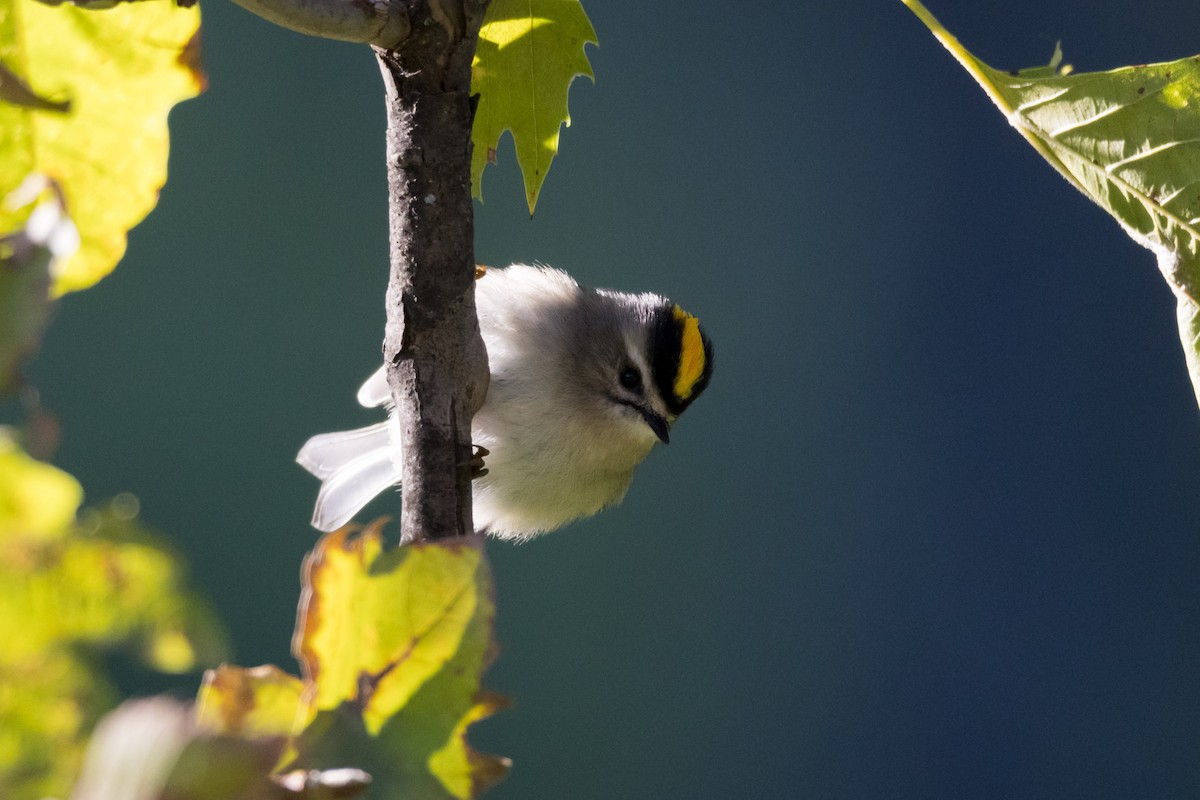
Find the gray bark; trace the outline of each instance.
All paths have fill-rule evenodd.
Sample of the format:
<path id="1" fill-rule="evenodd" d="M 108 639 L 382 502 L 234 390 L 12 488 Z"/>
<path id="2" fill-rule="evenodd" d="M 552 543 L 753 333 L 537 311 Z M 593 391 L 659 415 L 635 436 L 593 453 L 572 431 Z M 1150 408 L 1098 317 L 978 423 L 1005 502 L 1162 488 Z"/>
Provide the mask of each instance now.
<path id="1" fill-rule="evenodd" d="M 384 79 L 387 107 L 387 165 L 390 214 L 390 274 L 384 347 L 388 378 L 400 423 L 404 450 L 401 531 L 404 542 L 471 534 L 471 419 L 486 393 L 488 370 L 474 303 L 473 212 L 470 181 L 471 137 L 474 104 L 470 95 L 470 68 L 486 0 L 428 0 L 410 4 L 411 35 L 393 49 L 375 48 Z"/>
<path id="2" fill-rule="evenodd" d="M 401 425 L 404 452 L 401 527 L 403 542 L 471 534 L 471 419 L 487 392 L 488 368 L 474 305 L 473 210 L 470 191 L 471 135 L 474 107 L 470 92 L 472 62 L 487 0 L 234 0 L 238 5 L 285 28 L 325 38 L 372 43 L 384 78 L 387 114 L 387 168 L 390 220 L 390 278 L 386 296 L 387 322 L 383 349 L 389 383 Z"/>

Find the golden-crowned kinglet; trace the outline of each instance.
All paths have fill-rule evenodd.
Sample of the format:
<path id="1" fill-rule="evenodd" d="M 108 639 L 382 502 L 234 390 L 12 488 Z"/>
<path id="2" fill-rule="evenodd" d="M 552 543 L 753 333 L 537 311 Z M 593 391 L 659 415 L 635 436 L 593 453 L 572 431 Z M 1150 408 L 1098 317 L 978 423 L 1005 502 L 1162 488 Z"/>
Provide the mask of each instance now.
<path id="1" fill-rule="evenodd" d="M 636 468 L 657 440 L 666 443 L 671 425 L 708 384 L 713 364 L 712 345 L 694 317 L 661 296 L 582 288 L 564 272 L 541 266 L 516 265 L 487 271 L 476 283 L 476 302 L 481 333 L 489 357 L 490 382 L 485 401 L 473 418 L 472 442 L 487 449 L 486 473 L 473 482 L 473 515 L 477 531 L 503 538 L 524 539 L 556 528 L 622 500 Z M 325 532 L 343 526 L 376 495 L 401 481 L 399 425 L 393 413 L 388 420 L 362 429 L 313 436 L 299 452 L 297 463 L 322 480 L 312 524 Z M 358 401 L 367 408 L 388 405 L 391 396 L 382 367 L 358 391 Z"/>

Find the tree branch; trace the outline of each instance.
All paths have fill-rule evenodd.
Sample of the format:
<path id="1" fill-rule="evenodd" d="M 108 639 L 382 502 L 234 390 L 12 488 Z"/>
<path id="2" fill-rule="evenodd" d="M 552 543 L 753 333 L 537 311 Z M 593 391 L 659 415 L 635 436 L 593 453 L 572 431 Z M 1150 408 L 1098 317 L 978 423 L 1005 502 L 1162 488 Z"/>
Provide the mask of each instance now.
<path id="1" fill-rule="evenodd" d="M 471 134 L 474 104 L 470 95 L 470 69 L 486 0 L 420 0 L 409 7 L 412 34 L 392 50 L 375 48 L 385 84 L 388 117 L 387 144 L 391 271 L 388 289 L 384 357 L 402 434 L 404 463 L 401 527 L 403 541 L 466 535 L 473 532 L 471 512 L 471 419 L 486 394 L 488 374 L 486 355 L 479 332 L 474 299 L 473 207 L 470 192 Z"/>
<path id="2" fill-rule="evenodd" d="M 232 0 L 235 4 L 277 25 L 300 33 L 337 40 L 391 47 L 407 38 L 410 32 L 409 3 L 404 0 Z"/>

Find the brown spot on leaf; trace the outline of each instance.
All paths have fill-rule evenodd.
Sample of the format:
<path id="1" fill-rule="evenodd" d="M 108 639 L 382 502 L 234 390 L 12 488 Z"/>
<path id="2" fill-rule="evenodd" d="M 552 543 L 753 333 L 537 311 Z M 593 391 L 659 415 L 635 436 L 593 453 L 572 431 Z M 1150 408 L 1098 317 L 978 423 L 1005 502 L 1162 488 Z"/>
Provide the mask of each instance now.
<path id="1" fill-rule="evenodd" d="M 220 701 L 218 709 L 224 732 L 235 734 L 242 732 L 245 717 L 255 708 L 255 700 L 253 688 L 247 678 L 246 671 L 240 668 L 223 665 L 207 672 L 204 679 L 205 687 L 215 691 Z"/>
<path id="2" fill-rule="evenodd" d="M 207 77 L 203 69 L 200 35 L 198 30 L 189 40 L 180 52 L 177 58 L 179 64 L 190 71 L 199 92 L 207 91 L 208 85 Z"/>
<path id="3" fill-rule="evenodd" d="M 463 744 L 471 767 L 472 789 L 472 797 L 479 797 L 487 789 L 505 777 L 512 764 L 511 759 L 475 751 L 466 740 L 466 736 L 464 731 Z M 475 707 L 473 723 L 513 706 L 511 699 L 504 695 L 482 688 L 475 698 Z"/>

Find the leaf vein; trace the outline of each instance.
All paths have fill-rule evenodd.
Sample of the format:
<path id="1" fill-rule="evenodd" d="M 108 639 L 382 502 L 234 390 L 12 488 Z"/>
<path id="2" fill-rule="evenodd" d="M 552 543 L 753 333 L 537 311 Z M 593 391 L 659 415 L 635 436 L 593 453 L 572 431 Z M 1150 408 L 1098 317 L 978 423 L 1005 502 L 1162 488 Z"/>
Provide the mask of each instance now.
<path id="1" fill-rule="evenodd" d="M 1158 154 L 1180 145 L 1200 143 L 1200 137 L 1168 142 L 1139 152 L 1110 164 L 1105 167 L 1106 171 L 1110 173 L 1126 165 Z"/>
<path id="2" fill-rule="evenodd" d="M 1018 106 L 1014 109 L 1015 113 L 1021 114 L 1027 111 L 1053 102 L 1067 94 L 1072 90 L 1065 88 L 1058 92 L 1058 93 L 1039 98 Z"/>
<path id="3" fill-rule="evenodd" d="M 1120 104 L 1115 104 L 1087 118 L 1070 123 L 1051 132 L 1047 132 L 1044 134 L 1051 138 L 1056 139 L 1060 137 L 1064 134 L 1090 125 L 1116 113 L 1129 106 Z"/>
<path id="4" fill-rule="evenodd" d="M 1133 186 L 1118 175 L 1103 171 L 1104 177 L 1122 191 L 1136 199 L 1154 216 L 1161 217 L 1169 223 L 1177 225 L 1195 240 L 1200 238 L 1200 231 L 1195 226 L 1200 224 L 1200 220 L 1186 220 L 1163 207 L 1162 203 L 1152 200 L 1147 194 Z M 1099 172 L 1103 169 L 1086 156 L 1060 139 L 1053 137 L 1026 118 L 1022 117 L 1022 124 L 1031 133 L 1053 147 L 1059 149 L 1080 163 L 1084 168 Z M 1188 286 L 1180 286 L 1189 296 L 1200 287 Z"/>

